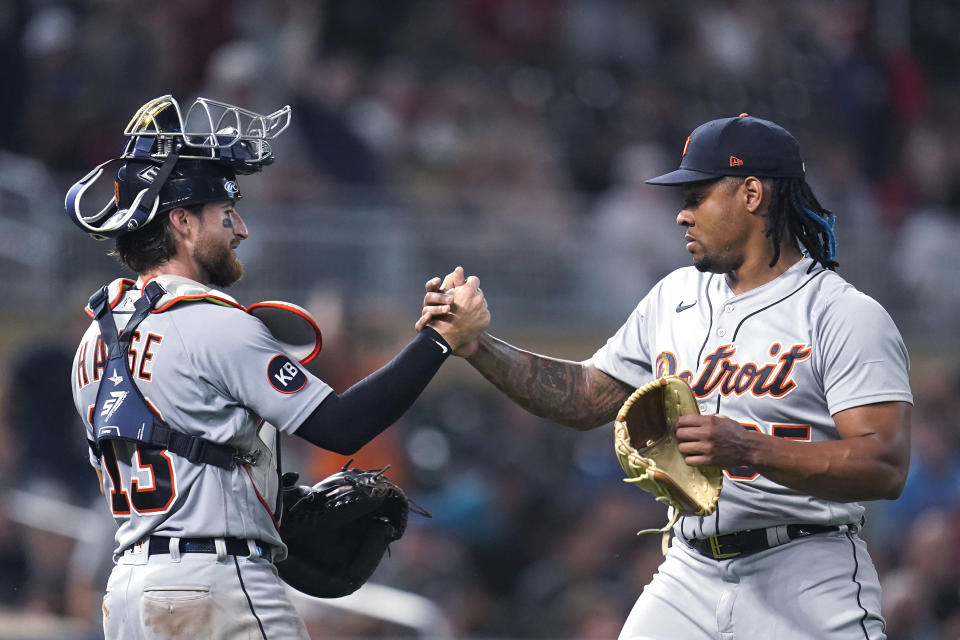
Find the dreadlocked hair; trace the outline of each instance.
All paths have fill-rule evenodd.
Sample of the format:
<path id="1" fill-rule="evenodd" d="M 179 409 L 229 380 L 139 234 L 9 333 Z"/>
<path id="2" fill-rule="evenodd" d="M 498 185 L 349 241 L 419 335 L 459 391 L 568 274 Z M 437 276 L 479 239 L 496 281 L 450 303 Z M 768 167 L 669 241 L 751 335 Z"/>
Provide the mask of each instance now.
<path id="1" fill-rule="evenodd" d="M 821 205 L 804 179 L 800 178 L 772 178 L 772 195 L 768 209 L 768 218 L 765 234 L 772 242 L 774 251 L 770 266 L 774 266 L 780 258 L 780 246 L 784 241 L 795 240 L 813 261 L 808 272 L 818 263 L 831 270 L 835 270 L 839 263 L 831 257 L 832 245 L 835 241 L 831 230 L 833 213 Z M 812 216 L 817 216 L 820 220 L 815 220 Z"/>

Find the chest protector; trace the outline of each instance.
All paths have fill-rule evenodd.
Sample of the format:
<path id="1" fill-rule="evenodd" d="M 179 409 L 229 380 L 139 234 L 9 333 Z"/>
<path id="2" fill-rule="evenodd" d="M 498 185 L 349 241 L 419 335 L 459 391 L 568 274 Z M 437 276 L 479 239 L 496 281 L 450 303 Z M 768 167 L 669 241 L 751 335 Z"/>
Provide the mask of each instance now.
<path id="1" fill-rule="evenodd" d="M 142 443 L 151 447 L 167 450 L 192 462 L 209 464 L 232 471 L 239 463 L 249 463 L 254 461 L 234 448 L 174 430 L 152 410 L 134 382 L 129 371 L 129 351 L 134 331 L 153 309 L 165 292 L 157 282 L 151 281 L 144 286 L 142 296 L 135 302 L 133 314 L 122 333 L 118 333 L 109 301 L 108 287 L 101 288 L 90 298 L 89 307 L 98 323 L 101 335 L 108 348 L 108 359 L 97 394 L 93 417 L 95 439 L 95 454 L 99 455 L 105 443 L 114 440 Z"/>

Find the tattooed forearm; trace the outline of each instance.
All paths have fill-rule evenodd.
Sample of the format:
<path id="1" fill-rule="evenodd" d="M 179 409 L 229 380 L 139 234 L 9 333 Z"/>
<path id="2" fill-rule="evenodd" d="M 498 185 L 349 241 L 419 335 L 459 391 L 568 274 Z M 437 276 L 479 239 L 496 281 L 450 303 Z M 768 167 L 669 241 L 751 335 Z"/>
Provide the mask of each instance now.
<path id="1" fill-rule="evenodd" d="M 581 362 L 550 358 L 519 349 L 489 335 L 483 335 L 478 352 L 467 361 L 493 384 L 521 406 L 536 415 L 576 429 L 590 429 L 612 421 L 623 402 L 632 390 L 629 386 Z"/>

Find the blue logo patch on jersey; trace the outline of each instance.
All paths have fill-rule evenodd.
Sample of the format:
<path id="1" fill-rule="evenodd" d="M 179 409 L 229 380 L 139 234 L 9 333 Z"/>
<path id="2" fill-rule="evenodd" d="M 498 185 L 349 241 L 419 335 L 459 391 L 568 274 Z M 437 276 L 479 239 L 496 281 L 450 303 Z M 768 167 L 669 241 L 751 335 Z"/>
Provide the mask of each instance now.
<path id="1" fill-rule="evenodd" d="M 268 366 L 268 380 L 274 389 L 283 393 L 295 393 L 305 386 L 307 379 L 305 373 L 290 360 L 286 355 L 278 354 L 272 358 Z"/>

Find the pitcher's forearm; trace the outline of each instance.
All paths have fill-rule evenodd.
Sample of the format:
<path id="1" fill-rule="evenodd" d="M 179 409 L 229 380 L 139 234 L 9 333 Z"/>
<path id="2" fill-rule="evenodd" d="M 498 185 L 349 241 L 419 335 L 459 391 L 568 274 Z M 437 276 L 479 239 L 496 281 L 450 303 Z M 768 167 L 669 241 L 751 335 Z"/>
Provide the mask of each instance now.
<path id="1" fill-rule="evenodd" d="M 517 348 L 488 334 L 482 334 L 477 352 L 466 360 L 482 375 L 519 405 L 535 415 L 580 430 L 592 429 L 612 421 L 632 388 L 581 362 L 551 358 Z"/>
<path id="2" fill-rule="evenodd" d="M 904 402 L 885 402 L 843 410 L 834 416 L 842 440 L 816 443 L 791 441 L 781 438 L 755 438 L 759 446 L 754 453 L 752 466 L 771 480 L 812 495 L 841 502 L 898 498 L 903 490 L 909 470 L 910 458 L 909 432 L 912 406 Z"/>

